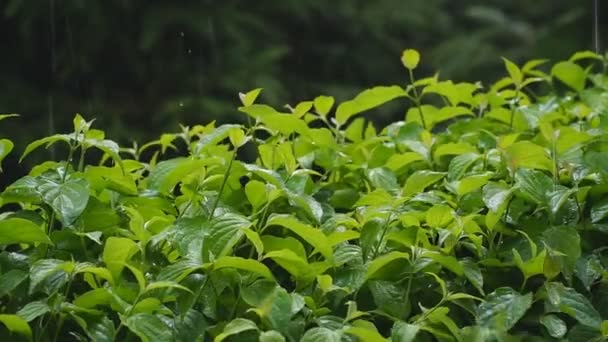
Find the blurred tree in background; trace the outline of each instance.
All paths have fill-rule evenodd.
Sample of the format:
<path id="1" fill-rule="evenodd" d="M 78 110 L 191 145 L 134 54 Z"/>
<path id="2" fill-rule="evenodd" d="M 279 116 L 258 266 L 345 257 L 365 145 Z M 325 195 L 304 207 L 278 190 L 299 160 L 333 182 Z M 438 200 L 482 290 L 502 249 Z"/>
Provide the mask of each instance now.
<path id="1" fill-rule="evenodd" d="M 259 87 L 265 88 L 261 101 L 274 105 L 293 104 L 320 94 L 331 94 L 342 100 L 365 88 L 375 85 L 405 83 L 406 76 L 399 60 L 400 52 L 408 46 L 423 52 L 423 74 L 439 70 L 443 78 L 489 81 L 503 74 L 501 56 L 520 62 L 530 58 L 567 58 L 576 50 L 592 48 L 592 1 L 552 0 L 335 0 L 283 0 L 279 1 L 199 0 L 166 1 L 152 0 L 42 0 L 38 1 L 6 0 L 0 6 L 0 26 L 3 48 L 0 57 L 0 112 L 18 112 L 22 118 L 1 123 L 3 135 L 10 135 L 21 147 L 28 141 L 52 132 L 68 130 L 74 112 L 97 118 L 99 127 L 107 130 L 111 138 L 125 143 L 155 139 L 161 132 L 179 130 L 178 123 L 190 124 L 218 121 L 239 121 L 237 92 Z M 376 114 L 380 124 L 403 117 L 403 108 L 397 112 Z M 607 28 L 605 19 L 600 30 Z"/>

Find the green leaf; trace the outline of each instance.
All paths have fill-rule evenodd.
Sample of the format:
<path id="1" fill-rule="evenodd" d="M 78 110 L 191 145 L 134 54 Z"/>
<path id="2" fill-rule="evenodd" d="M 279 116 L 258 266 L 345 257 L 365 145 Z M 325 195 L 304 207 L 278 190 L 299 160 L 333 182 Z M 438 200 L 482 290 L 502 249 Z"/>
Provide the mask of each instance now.
<path id="1" fill-rule="evenodd" d="M 560 283 L 553 282 L 545 284 L 547 301 L 546 302 L 549 306 L 548 311 L 553 312 L 561 312 L 566 314 L 577 320 L 581 324 L 599 330 L 602 323 L 602 320 L 600 315 L 587 298 L 573 289 L 565 286 Z"/>
<path id="2" fill-rule="evenodd" d="M 1 121 L 8 118 L 14 117 L 18 117 L 21 115 L 13 113 L 12 113 L 10 114 L 0 114 L 0 121 Z"/>
<path id="3" fill-rule="evenodd" d="M 56 134 L 51 136 L 36 140 L 27 145 L 26 148 L 20 158 L 19 162 L 23 161 L 23 159 L 33 151 L 45 144 L 47 148 L 56 142 L 61 141 L 69 143 L 72 138 L 71 135 L 63 134 Z"/>
<path id="4" fill-rule="evenodd" d="M 407 197 L 412 196 L 422 191 L 428 187 L 434 184 L 440 180 L 445 176 L 445 172 L 440 172 L 425 170 L 417 171 L 407 178 L 406 182 L 403 189 L 403 196 Z"/>
<path id="5" fill-rule="evenodd" d="M 415 69 L 418 65 L 420 60 L 420 55 L 418 51 L 413 49 L 407 49 L 403 51 L 402 55 L 401 60 L 403 64 L 406 68 L 411 70 Z"/>
<path id="6" fill-rule="evenodd" d="M 245 186 L 245 191 L 247 198 L 254 209 L 258 209 L 262 207 L 267 201 L 267 194 L 266 185 L 260 181 L 254 180 L 250 180 Z"/>
<path id="7" fill-rule="evenodd" d="M 167 324 L 156 315 L 144 313 L 140 313 L 127 317 L 122 320 L 123 323 L 144 342 L 168 342 L 173 341 L 172 330 Z"/>
<path id="8" fill-rule="evenodd" d="M 14 146 L 14 145 L 11 140 L 5 139 L 0 139 L 0 171 L 2 171 L 1 163 L 8 154 L 13 150 Z"/>
<path id="9" fill-rule="evenodd" d="M 92 309 L 99 305 L 109 305 L 112 301 L 112 296 L 107 289 L 103 288 L 97 288 L 84 293 L 76 298 L 73 302 L 74 305 L 84 308 L 88 309 Z"/>
<path id="10" fill-rule="evenodd" d="M 393 251 L 378 257 L 370 262 L 367 269 L 364 279 L 365 281 L 374 279 L 380 276 L 380 271 L 389 264 L 397 260 L 403 260 L 401 259 L 409 260 L 409 254 L 403 252 Z"/>
<path id="11" fill-rule="evenodd" d="M 234 148 L 238 148 L 245 144 L 247 140 L 246 138 L 247 138 L 244 131 L 240 128 L 233 128 L 233 129 L 229 131 L 229 139 Z"/>
<path id="12" fill-rule="evenodd" d="M 342 337 L 341 331 L 326 328 L 322 327 L 316 327 L 308 330 L 306 332 L 302 337 L 301 342 L 340 342 Z"/>
<path id="13" fill-rule="evenodd" d="M 483 200 L 486 207 L 501 216 L 505 209 L 515 189 L 516 188 L 510 187 L 503 183 L 491 182 L 483 187 Z"/>
<path id="14" fill-rule="evenodd" d="M 224 256 L 217 259 L 213 264 L 213 269 L 232 268 L 239 269 L 257 274 L 269 280 L 274 280 L 274 277 L 268 267 L 260 262 L 256 260 L 252 259 L 247 259 L 239 257 Z"/>
<path id="15" fill-rule="evenodd" d="M 458 261 L 455 257 L 448 255 L 442 255 L 441 253 L 432 251 L 424 251 L 420 256 L 432 259 L 435 263 L 436 262 L 447 269 L 459 276 L 461 276 L 465 273 L 463 267 Z"/>
<path id="16" fill-rule="evenodd" d="M 293 133 L 298 133 L 307 136 L 309 135 L 309 128 L 305 121 L 302 120 L 291 114 L 280 113 L 271 107 L 266 105 L 253 104 L 253 105 L 246 107 L 240 107 L 239 111 L 243 112 L 260 121 L 268 128 L 274 131 L 277 131 L 286 136 L 288 136 Z"/>
<path id="17" fill-rule="evenodd" d="M 352 335 L 358 338 L 362 341 L 371 342 L 385 342 L 388 340 L 375 330 L 370 329 L 362 327 L 349 327 L 343 331 L 347 334 Z"/>
<path id="18" fill-rule="evenodd" d="M 408 152 L 401 154 L 392 154 L 386 162 L 385 166 L 392 170 L 394 173 L 414 162 L 423 160 L 423 157 L 419 154 L 415 152 Z"/>
<path id="19" fill-rule="evenodd" d="M 434 157 L 437 162 L 444 156 L 455 155 L 461 155 L 469 153 L 473 153 L 476 154 L 477 150 L 475 147 L 467 143 L 447 143 L 438 146 L 434 152 Z"/>
<path id="20" fill-rule="evenodd" d="M 85 322 L 86 326 L 82 326 L 86 333 L 89 338 L 94 342 L 110 342 L 114 341 L 115 330 L 116 331 L 113 321 L 106 316 L 98 317 L 94 316 L 90 318 L 87 318 Z"/>
<path id="21" fill-rule="evenodd" d="M 367 175 L 372 185 L 376 188 L 381 188 L 386 190 L 390 192 L 395 192 L 399 189 L 399 185 L 396 177 L 391 170 L 385 167 L 379 167 L 377 168 L 370 169 L 367 171 Z"/>
<path id="22" fill-rule="evenodd" d="M 51 311 L 50 306 L 46 302 L 42 301 L 34 301 L 27 304 L 16 313 L 16 314 L 27 322 L 30 322 L 39 317 Z"/>
<path id="23" fill-rule="evenodd" d="M 583 90 L 585 86 L 586 74 L 582 67 L 572 62 L 566 61 L 555 64 L 551 70 L 551 75 L 559 80 L 571 88 L 579 92 Z"/>
<path id="24" fill-rule="evenodd" d="M 191 290 L 186 287 L 181 285 L 178 283 L 171 281 L 156 281 L 149 283 L 146 287 L 144 292 L 146 292 L 151 291 L 156 289 L 171 288 L 179 289 L 190 293 L 193 294 Z"/>
<path id="25" fill-rule="evenodd" d="M 212 147 L 216 145 L 223 140 L 229 137 L 230 132 L 241 127 L 240 125 L 230 124 L 226 124 L 218 127 L 214 129 L 210 132 L 202 135 L 195 145 L 193 155 L 198 155 L 206 149 Z"/>
<path id="26" fill-rule="evenodd" d="M 590 215 L 591 221 L 593 223 L 597 223 L 603 220 L 608 217 L 608 198 L 604 198 L 592 204 Z"/>
<path id="27" fill-rule="evenodd" d="M 515 174 L 515 182 L 519 192 L 520 192 L 523 197 L 537 204 L 543 205 L 547 203 L 547 194 L 553 190 L 553 182 L 550 177 L 549 177 L 540 171 L 528 169 L 519 169 Z"/>
<path id="28" fill-rule="evenodd" d="M 32 341 L 33 337 L 31 329 L 27 322 L 20 317 L 16 315 L 6 314 L 0 314 L 0 322 L 2 322 L 10 332 L 26 337 L 28 341 Z"/>
<path id="29" fill-rule="evenodd" d="M 329 112 L 333 106 L 335 101 L 333 97 L 329 96 L 319 96 L 314 99 L 314 106 L 317 113 L 322 116 L 326 116 Z"/>
<path id="30" fill-rule="evenodd" d="M 450 207 L 441 203 L 430 208 L 426 213 L 426 222 L 428 226 L 435 228 L 441 228 L 445 227 L 454 220 L 454 214 L 455 216 L 454 210 Z"/>
<path id="31" fill-rule="evenodd" d="M 532 302 L 532 294 L 521 295 L 516 291 L 508 287 L 502 287 L 497 289 L 486 297 L 486 301 L 479 305 L 477 311 L 477 320 L 479 324 L 488 327 L 501 331 L 508 331 L 519 321 L 531 306 Z"/>
<path id="32" fill-rule="evenodd" d="M 584 59 L 589 59 L 602 60 L 602 56 L 601 56 L 596 53 L 592 51 L 587 50 L 585 51 L 579 51 L 574 53 L 569 59 L 570 62 L 573 62 Z"/>
<path id="33" fill-rule="evenodd" d="M 277 215 L 275 214 L 268 219 L 266 226 L 277 225 L 287 228 L 299 236 L 311 245 L 325 257 L 328 261 L 332 261 L 333 255 L 331 245 L 326 237 L 321 230 L 305 224 L 298 220 L 294 217 L 289 215 Z"/>
<path id="34" fill-rule="evenodd" d="M 273 330 L 269 331 L 266 331 L 261 333 L 259 337 L 259 342 L 285 342 L 285 339 L 281 333 L 277 331 Z"/>
<path id="35" fill-rule="evenodd" d="M 34 293 L 38 289 L 42 287 L 42 289 L 45 293 L 49 294 L 62 288 L 68 281 L 69 275 L 67 274 L 72 272 L 76 263 L 55 259 L 42 259 L 35 262 L 31 267 L 29 276 L 30 278 L 30 293 Z"/>
<path id="36" fill-rule="evenodd" d="M 64 182 L 48 177 L 43 177 L 38 188 L 44 202 L 50 206 L 64 226 L 69 226 L 82 214 L 86 207 L 89 199 L 89 186 L 88 182 L 81 174 L 76 175 L 70 175 Z"/>
<path id="37" fill-rule="evenodd" d="M 519 168 L 524 168 L 537 169 L 549 171 L 553 170 L 553 164 L 546 149 L 529 141 L 521 141 L 512 144 L 506 148 L 509 159 L 510 166 L 515 170 Z"/>
<path id="38" fill-rule="evenodd" d="M 216 159 L 212 158 L 198 159 L 177 158 L 159 162 L 151 171 L 146 180 L 149 189 L 156 190 L 164 194 L 169 194 L 177 184 L 183 180 L 187 176 L 207 166 L 217 164 L 220 162 Z"/>
<path id="39" fill-rule="evenodd" d="M 457 156 L 453 158 L 450 162 L 448 169 L 447 179 L 450 181 L 454 181 L 459 179 L 463 177 L 471 166 L 481 158 L 481 155 L 474 153 L 466 153 Z"/>
<path id="40" fill-rule="evenodd" d="M 564 261 L 563 262 L 566 275 L 570 275 L 573 271 L 576 263 L 580 258 L 581 254 L 581 239 L 575 227 L 565 226 L 554 226 L 556 227 L 551 227 L 543 231 L 541 239 L 544 244 L 552 250 L 553 250 L 564 254 L 556 257 Z"/>
<path id="41" fill-rule="evenodd" d="M 231 336 L 236 335 L 243 332 L 253 330 L 258 331 L 258 327 L 253 321 L 246 319 L 240 318 L 236 318 L 230 322 L 224 327 L 223 332 L 215 337 L 214 342 L 220 342 L 226 339 Z"/>
<path id="42" fill-rule="evenodd" d="M 239 93 L 239 97 L 241 101 L 244 106 L 249 106 L 253 105 L 255 101 L 263 89 L 261 88 L 256 88 L 244 94 L 243 93 Z"/>
<path id="43" fill-rule="evenodd" d="M 485 172 L 485 173 L 473 175 L 465 177 L 460 180 L 448 183 L 448 188 L 452 191 L 454 191 L 457 195 L 462 196 L 468 194 L 477 190 L 487 184 L 490 179 L 495 175 L 491 172 Z"/>
<path id="44" fill-rule="evenodd" d="M 401 321 L 399 321 L 394 324 L 392 328 L 391 339 L 394 342 L 414 342 L 417 335 L 420 330 L 420 326 L 415 324 L 411 324 Z"/>
<path id="45" fill-rule="evenodd" d="M 134 255 L 139 251 L 138 245 L 131 239 L 119 237 L 109 237 L 106 241 L 102 255 L 102 259 L 114 279 L 120 279 L 120 275 L 124 267 L 124 264 Z"/>
<path id="46" fill-rule="evenodd" d="M 342 103 L 337 107 L 336 114 L 336 120 L 339 125 L 343 125 L 348 119 L 357 114 L 379 106 L 394 99 L 408 95 L 400 86 L 378 86 L 364 91 L 359 94 L 353 99 Z"/>
<path id="47" fill-rule="evenodd" d="M 503 57 L 503 61 L 508 72 L 513 82 L 518 89 L 521 85 L 523 81 L 523 74 L 519 67 L 515 64 L 509 60 Z"/>
<path id="48" fill-rule="evenodd" d="M 181 342 L 200 341 L 204 340 L 207 327 L 208 327 L 208 323 L 205 318 L 200 312 L 190 309 L 181 317 L 177 320 L 175 329 L 177 333 L 176 339 Z"/>
<path id="49" fill-rule="evenodd" d="M 556 315 L 550 314 L 541 316 L 539 321 L 547 330 L 550 336 L 557 338 L 562 338 L 566 334 L 567 330 L 567 326 L 565 322 Z"/>
<path id="50" fill-rule="evenodd" d="M 224 214 L 224 215 L 213 218 L 204 229 L 205 236 L 203 241 L 202 256 L 203 262 L 207 262 L 212 261 L 212 258 L 217 258 L 228 255 L 232 252 L 233 247 L 240 241 L 244 234 L 243 231 L 251 226 L 251 222 L 244 217 L 236 214 Z"/>
<path id="51" fill-rule="evenodd" d="M 0 299 L 8 294 L 9 294 L 27 278 L 29 274 L 25 271 L 16 269 L 14 269 L 0 275 Z"/>
<path id="52" fill-rule="evenodd" d="M 46 234 L 42 227 L 29 220 L 14 217 L 3 220 L 0 221 L 0 244 L 13 244 L 20 243 L 31 244 L 38 243 L 53 244 Z"/>
<path id="53" fill-rule="evenodd" d="M 595 254 L 591 254 L 581 258 L 577 259 L 575 266 L 574 273 L 577 277 L 582 283 L 588 291 L 591 291 L 591 286 L 594 282 L 602 277 L 604 270 L 601 262 L 599 257 Z M 2 283 L 0 280 L 0 286 Z"/>
<path id="54" fill-rule="evenodd" d="M 405 294 L 405 288 L 397 283 L 389 281 L 368 281 L 368 287 L 373 297 L 374 302 L 378 309 L 394 317 L 401 318 L 407 317 L 411 309 L 409 305 L 404 305 L 404 302 L 396 300 L 394 298 L 404 298 Z"/>

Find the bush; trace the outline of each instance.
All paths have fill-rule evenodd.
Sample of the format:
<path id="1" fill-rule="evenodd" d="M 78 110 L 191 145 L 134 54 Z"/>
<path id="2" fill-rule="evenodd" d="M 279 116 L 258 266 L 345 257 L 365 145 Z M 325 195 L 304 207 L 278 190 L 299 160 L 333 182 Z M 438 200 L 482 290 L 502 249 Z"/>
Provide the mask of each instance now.
<path id="1" fill-rule="evenodd" d="M 0 295 L 2 306 L 3 339 L 125 341 L 139 338 L 144 341 L 384 341 L 511 341 L 533 336 L 538 339 L 599 340 L 608 336 L 606 235 L 608 231 L 608 76 L 605 72 L 608 58 L 582 51 L 542 72 L 545 61 L 531 61 L 520 67 L 505 59 L 508 76 L 489 86 L 413 77 L 420 58 L 415 50 L 405 50 L 402 57 L 411 85 L 374 87 L 335 107 L 333 97 L 325 96 L 302 102 L 285 113 L 256 102 L 260 88 L 239 96 L 249 125 L 199 125 L 168 134 L 142 146 L 121 147 L 77 114 L 73 132 L 45 137 L 26 146 L 22 159 L 40 147 L 62 143 L 66 148 L 66 161 L 46 161 L 6 188 L 0 198 L 4 210 L 0 218 Z M 407 99 L 414 104 L 402 120 L 379 130 L 359 114 L 390 101 Z M 1 139 L 0 160 L 14 148 L 9 140 Z M 255 161 L 244 161 L 247 151 L 255 151 Z"/>

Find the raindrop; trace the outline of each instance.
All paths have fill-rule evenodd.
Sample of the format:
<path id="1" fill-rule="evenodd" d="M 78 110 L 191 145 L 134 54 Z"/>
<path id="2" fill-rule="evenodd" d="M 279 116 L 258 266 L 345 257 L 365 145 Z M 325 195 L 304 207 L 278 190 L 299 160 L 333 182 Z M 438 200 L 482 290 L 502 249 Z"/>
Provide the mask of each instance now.
<path id="1" fill-rule="evenodd" d="M 180 31 L 180 36 L 183 37 L 185 36 L 183 35 L 185 35 L 183 31 L 181 33 Z"/>
<path id="2" fill-rule="evenodd" d="M 192 49 L 188 49 L 188 54 L 192 54 Z"/>
<path id="3" fill-rule="evenodd" d="M 179 106 L 182 107 L 184 106 L 183 102 L 179 102 Z"/>

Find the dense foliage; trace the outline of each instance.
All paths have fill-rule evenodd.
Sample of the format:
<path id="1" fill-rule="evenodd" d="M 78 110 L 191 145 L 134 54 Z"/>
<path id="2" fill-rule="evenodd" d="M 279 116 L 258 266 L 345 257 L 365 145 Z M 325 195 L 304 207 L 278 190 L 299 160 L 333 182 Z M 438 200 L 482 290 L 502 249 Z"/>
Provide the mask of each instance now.
<path id="1" fill-rule="evenodd" d="M 401 58 L 410 82 L 408 86 L 381 86 L 363 91 L 353 99 L 336 104 L 333 97 L 321 96 L 289 107 L 287 114 L 256 102 L 260 89 L 239 95 L 247 125 L 213 123 L 183 128 L 142 146 L 121 147 L 77 114 L 73 132 L 46 137 L 28 144 L 20 159 L 51 145 L 64 145 L 67 159 L 40 163 L 2 192 L 0 223 L 0 336 L 2 340 L 186 341 L 496 341 L 542 340 L 599 341 L 608 337 L 608 256 L 606 246 L 608 230 L 608 58 L 587 51 L 574 54 L 570 59 L 547 67 L 546 61 L 534 60 L 520 66 L 504 59 L 508 76 L 489 86 L 441 80 L 437 76 L 415 79 L 420 54 L 406 49 Z M 378 129 L 361 114 L 391 101 L 411 104 L 403 120 Z M 11 140 L 1 139 L 0 159 L 14 149 Z M 256 160 L 243 160 L 240 150 L 253 149 Z M 85 161 L 100 157 L 96 164 Z"/>

